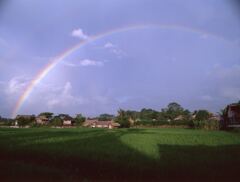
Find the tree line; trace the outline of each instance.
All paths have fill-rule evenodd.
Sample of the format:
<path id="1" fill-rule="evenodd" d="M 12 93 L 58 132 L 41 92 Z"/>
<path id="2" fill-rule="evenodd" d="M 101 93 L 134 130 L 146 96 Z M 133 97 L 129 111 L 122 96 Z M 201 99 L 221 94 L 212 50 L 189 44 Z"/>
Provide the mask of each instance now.
<path id="1" fill-rule="evenodd" d="M 171 102 L 164 108 L 159 111 L 149 108 L 144 108 L 139 111 L 131 110 L 127 110 L 119 109 L 116 116 L 114 115 L 105 113 L 93 118 L 88 118 L 81 114 L 76 114 L 75 118 L 67 114 L 62 114 L 54 115 L 54 113 L 48 112 L 43 112 L 38 115 L 38 117 L 43 116 L 49 120 L 48 125 L 53 126 L 62 126 L 63 122 L 63 118 L 68 117 L 73 121 L 74 125 L 80 126 L 88 119 L 95 119 L 101 121 L 107 121 L 111 120 L 116 122 L 120 124 L 123 128 L 134 127 L 151 126 L 156 127 L 154 126 L 169 125 L 175 125 L 173 126 L 180 125 L 194 128 L 219 129 L 219 119 L 207 110 L 196 110 L 191 113 L 188 109 L 184 109 L 179 103 L 175 102 Z M 36 125 L 35 118 L 37 118 L 33 115 L 27 118 L 22 116 L 18 117 L 17 119 L 19 126 L 30 125 L 32 124 L 32 126 Z M 4 118 L 0 117 L 0 124 L 5 125 L 13 125 L 16 119 Z M 223 115 L 224 110 L 219 111 L 219 116 Z"/>
<path id="2" fill-rule="evenodd" d="M 143 108 L 143 109 L 139 111 L 125 110 L 120 109 L 116 118 L 114 119 L 124 127 L 139 126 L 149 126 L 170 125 L 183 125 L 191 127 L 197 127 L 197 124 L 200 127 L 200 124 L 196 122 L 210 121 L 211 117 L 215 116 L 207 110 L 197 110 L 191 113 L 188 109 L 184 109 L 179 103 L 174 102 L 167 104 L 169 105 L 165 108 L 161 109 L 161 111 L 155 111 L 157 110 Z"/>

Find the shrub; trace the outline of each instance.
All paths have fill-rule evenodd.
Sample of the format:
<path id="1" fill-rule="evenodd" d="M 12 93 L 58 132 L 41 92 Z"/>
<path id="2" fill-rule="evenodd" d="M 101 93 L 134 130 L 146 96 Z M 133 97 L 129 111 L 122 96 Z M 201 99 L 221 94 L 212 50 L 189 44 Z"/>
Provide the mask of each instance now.
<path id="1" fill-rule="evenodd" d="M 62 126 L 62 121 L 60 117 L 54 117 L 49 124 L 51 126 Z"/>
<path id="2" fill-rule="evenodd" d="M 192 122 L 194 128 L 204 129 L 209 130 L 218 130 L 220 129 L 220 125 L 218 121 L 216 120 L 194 120 L 193 123 Z"/>

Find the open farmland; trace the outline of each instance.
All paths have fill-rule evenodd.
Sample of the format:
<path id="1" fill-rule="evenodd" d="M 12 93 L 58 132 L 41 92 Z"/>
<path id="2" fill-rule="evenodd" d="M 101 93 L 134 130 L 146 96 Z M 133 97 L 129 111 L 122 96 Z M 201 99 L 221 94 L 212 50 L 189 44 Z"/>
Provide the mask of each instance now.
<path id="1" fill-rule="evenodd" d="M 36 128 L 26 129 L 16 129 L 0 128 L 0 174 L 2 179 L 7 180 L 37 180 L 62 181 L 93 180 L 113 180 L 117 181 L 126 180 L 156 180 L 160 179 L 169 180 L 206 180 L 204 181 L 218 180 L 222 181 L 235 180 L 239 173 L 240 167 L 240 134 L 236 133 L 219 131 L 209 131 L 185 129 L 120 129 L 112 130 L 83 128 L 65 129 Z"/>

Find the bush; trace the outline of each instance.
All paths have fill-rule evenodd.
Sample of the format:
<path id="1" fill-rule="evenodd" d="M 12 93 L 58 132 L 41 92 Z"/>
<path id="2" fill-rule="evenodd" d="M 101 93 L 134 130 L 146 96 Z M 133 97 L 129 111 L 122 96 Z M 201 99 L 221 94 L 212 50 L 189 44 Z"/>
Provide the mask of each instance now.
<path id="1" fill-rule="evenodd" d="M 200 120 L 196 120 L 194 121 L 193 122 L 193 127 L 196 128 L 210 130 L 218 130 L 220 129 L 220 125 L 218 121 L 216 120 L 202 120 L 198 121 Z"/>
<path id="2" fill-rule="evenodd" d="M 49 124 L 51 126 L 62 126 L 62 121 L 60 117 L 54 117 Z"/>
<path id="3" fill-rule="evenodd" d="M 121 120 L 117 120 L 117 123 L 119 123 L 121 128 L 129 128 L 130 126 L 130 121 L 129 123 L 128 119 L 123 119 Z"/>

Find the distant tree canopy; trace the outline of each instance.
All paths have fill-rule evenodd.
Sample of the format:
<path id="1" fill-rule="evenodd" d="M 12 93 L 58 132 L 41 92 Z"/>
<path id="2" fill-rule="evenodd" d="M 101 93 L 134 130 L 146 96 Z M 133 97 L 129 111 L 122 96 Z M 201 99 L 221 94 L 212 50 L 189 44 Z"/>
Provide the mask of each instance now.
<path id="1" fill-rule="evenodd" d="M 105 114 L 100 114 L 98 118 L 99 121 L 108 121 L 114 119 L 115 116 L 110 114 L 104 113 Z"/>
<path id="2" fill-rule="evenodd" d="M 62 126 L 63 122 L 61 118 L 59 117 L 61 116 L 54 116 L 51 120 L 50 125 L 55 126 Z"/>
<path id="3" fill-rule="evenodd" d="M 82 125 L 83 121 L 84 123 L 86 119 L 82 114 L 77 114 L 75 118 L 74 119 L 74 120 L 77 126 L 78 125 Z"/>
<path id="4" fill-rule="evenodd" d="M 185 109 L 179 104 L 175 102 L 172 102 L 168 104 L 168 106 L 160 111 L 158 111 L 148 108 L 144 108 L 139 111 L 125 110 L 127 111 L 120 109 L 118 112 L 118 114 L 115 120 L 123 127 L 129 127 L 130 125 L 141 124 L 157 125 L 158 124 L 176 124 L 181 122 L 179 121 L 185 121 L 185 123 L 186 123 L 191 120 L 191 113 L 189 110 Z"/>
<path id="5" fill-rule="evenodd" d="M 184 108 L 179 104 L 175 102 L 173 102 L 168 104 L 167 108 L 162 109 L 162 117 L 165 119 L 167 119 L 171 121 L 175 119 L 179 116 L 181 116 L 185 119 L 189 119 L 190 115 L 190 111 L 188 110 L 184 110 Z"/>
<path id="6" fill-rule="evenodd" d="M 25 126 L 31 124 L 31 123 L 35 122 L 35 117 L 34 116 L 28 117 L 21 116 L 15 119 L 17 120 L 19 126 Z"/>
<path id="7" fill-rule="evenodd" d="M 54 114 L 50 112 L 43 112 L 38 115 L 40 116 L 44 116 L 49 119 L 52 119 Z"/>
<path id="8" fill-rule="evenodd" d="M 128 117 L 127 112 L 121 109 L 119 109 L 118 112 L 118 114 L 116 118 L 115 117 L 115 121 L 119 123 L 121 126 L 121 127 L 125 128 L 129 128 L 130 127 L 129 116 Z"/>
<path id="9" fill-rule="evenodd" d="M 152 109 L 147 109 L 143 108 L 140 112 L 140 119 L 146 120 L 151 119 L 152 120 L 156 120 L 158 117 L 158 112 Z"/>
<path id="10" fill-rule="evenodd" d="M 5 125 L 9 126 L 14 125 L 14 119 L 6 118 L 0 116 L 0 125 Z"/>
<path id="11" fill-rule="evenodd" d="M 208 119 L 210 116 L 209 112 L 206 110 L 198 110 L 196 114 L 196 115 L 195 119 L 199 121 L 208 120 Z"/>
<path id="12" fill-rule="evenodd" d="M 179 104 L 175 102 L 170 102 L 172 103 L 169 103 L 167 107 L 168 111 L 175 112 L 182 112 L 183 110 L 182 106 Z"/>
<path id="13" fill-rule="evenodd" d="M 57 116 L 63 120 L 65 117 L 69 118 L 70 117 L 71 119 L 70 115 L 62 113 L 58 114 Z"/>
<path id="14" fill-rule="evenodd" d="M 116 118 L 114 115 L 105 113 L 101 114 L 97 117 L 90 119 L 97 119 L 101 121 L 106 121 L 113 120 L 119 123 L 123 127 L 129 127 L 135 125 L 157 126 L 158 125 L 183 125 L 194 126 L 194 121 L 199 124 L 195 126 L 200 127 L 201 123 L 207 123 L 212 114 L 206 110 L 197 110 L 191 113 L 189 110 L 183 108 L 179 103 L 175 102 L 171 102 L 164 108 L 159 111 L 149 108 L 144 108 L 139 111 L 131 110 L 127 110 L 119 109 Z M 45 116 L 50 120 L 49 125 L 62 126 L 64 117 L 71 117 L 67 114 L 61 114 L 54 116 L 54 114 L 50 112 L 43 112 L 38 115 L 41 116 Z M 15 118 L 20 126 L 26 125 L 32 122 L 34 122 L 34 118 L 24 117 Z M 81 114 L 77 114 L 73 119 L 76 125 L 81 125 L 87 119 Z M 4 123 L 4 126 L 7 122 L 10 126 L 14 124 L 14 120 L 2 118 L 0 115 L 0 124 Z M 224 110 L 218 114 L 220 115 L 225 111 Z M 203 120 L 205 122 L 199 122 Z M 237 103 L 240 104 L 240 101 Z"/>
<path id="15" fill-rule="evenodd" d="M 51 116 L 50 123 L 50 125 L 57 126 L 62 126 L 64 118 L 67 118 L 65 117 L 70 118 L 71 118 L 70 115 L 66 114 L 64 114 L 60 113 L 60 114 L 53 116 Z"/>

